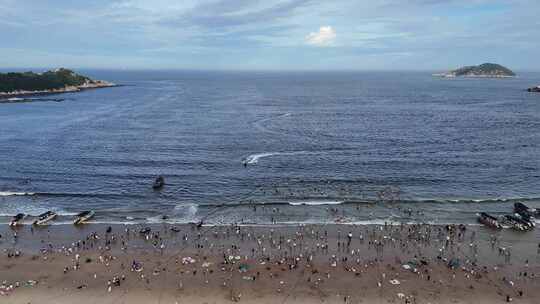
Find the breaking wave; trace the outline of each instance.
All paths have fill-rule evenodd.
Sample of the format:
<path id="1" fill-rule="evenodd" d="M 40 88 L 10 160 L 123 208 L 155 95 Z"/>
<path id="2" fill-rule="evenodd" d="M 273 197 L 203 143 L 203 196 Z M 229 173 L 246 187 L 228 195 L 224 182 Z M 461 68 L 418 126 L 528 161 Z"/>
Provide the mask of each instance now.
<path id="1" fill-rule="evenodd" d="M 29 192 L 17 192 L 5 191 L 1 191 L 0 194 L 0 196 L 31 196 L 35 195 L 35 193 Z"/>
<path id="2" fill-rule="evenodd" d="M 197 221 L 198 205 L 191 203 L 188 204 L 184 204 L 175 206 L 175 207 L 172 214 L 175 219 L 180 219 L 183 221 L 188 222 Z"/>
<path id="3" fill-rule="evenodd" d="M 339 205 L 344 203 L 344 201 L 299 201 L 297 202 L 290 202 L 287 204 L 294 206 L 301 206 L 306 205 L 310 206 L 327 205 Z"/>
<path id="4" fill-rule="evenodd" d="M 133 198 L 142 198 L 145 196 L 136 194 L 124 193 L 69 193 L 57 192 L 59 193 L 51 192 L 27 192 L 5 191 L 0 191 L 0 197 L 17 196 L 29 196 L 52 197 L 82 197 L 110 199 L 119 198 L 124 198 L 128 197 Z"/>

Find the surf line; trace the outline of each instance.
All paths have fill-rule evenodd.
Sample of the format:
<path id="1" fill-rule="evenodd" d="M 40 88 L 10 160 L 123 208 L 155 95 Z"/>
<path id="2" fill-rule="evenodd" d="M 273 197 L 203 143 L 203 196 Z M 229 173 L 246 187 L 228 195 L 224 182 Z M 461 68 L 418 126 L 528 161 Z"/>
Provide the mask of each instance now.
<path id="1" fill-rule="evenodd" d="M 29 192 L 18 192 L 4 191 L 0 191 L 0 196 L 31 196 L 35 195 L 35 193 Z"/>

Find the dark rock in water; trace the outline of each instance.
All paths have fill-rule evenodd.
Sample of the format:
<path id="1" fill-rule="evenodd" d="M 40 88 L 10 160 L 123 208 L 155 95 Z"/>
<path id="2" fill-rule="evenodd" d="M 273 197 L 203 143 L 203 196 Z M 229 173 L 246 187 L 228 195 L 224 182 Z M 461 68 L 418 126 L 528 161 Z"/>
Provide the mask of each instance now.
<path id="1" fill-rule="evenodd" d="M 530 88 L 526 91 L 531 92 L 539 92 L 540 94 L 540 86 L 537 86 L 535 87 Z"/>

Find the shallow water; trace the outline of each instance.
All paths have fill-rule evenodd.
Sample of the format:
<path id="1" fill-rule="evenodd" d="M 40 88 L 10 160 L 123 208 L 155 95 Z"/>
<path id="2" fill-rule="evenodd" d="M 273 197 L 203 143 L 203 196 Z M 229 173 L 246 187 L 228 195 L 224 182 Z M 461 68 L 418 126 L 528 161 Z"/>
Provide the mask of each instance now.
<path id="1" fill-rule="evenodd" d="M 525 201 L 528 205 L 540 207 L 540 95 L 525 92 L 524 88 L 540 82 L 540 74 L 526 73 L 515 79 L 440 79 L 421 72 L 377 73 L 148 72 L 84 71 L 94 77 L 113 81 L 126 86 L 62 95 L 64 102 L 37 102 L 0 104 L 0 211 L 4 219 L 17 212 L 35 214 L 51 209 L 62 213 L 59 222 L 71 220 L 71 216 L 80 210 L 93 209 L 97 211 L 96 221 L 105 222 L 160 222 L 164 213 L 170 222 L 186 222 L 202 219 L 217 223 L 240 221 L 255 223 L 331 222 L 339 219 L 348 222 L 380 222 L 386 220 L 404 222 L 472 222 L 476 212 L 487 210 L 496 214 L 511 211 L 513 201 Z M 167 184 L 160 192 L 150 187 L 157 174 L 165 175 Z"/>

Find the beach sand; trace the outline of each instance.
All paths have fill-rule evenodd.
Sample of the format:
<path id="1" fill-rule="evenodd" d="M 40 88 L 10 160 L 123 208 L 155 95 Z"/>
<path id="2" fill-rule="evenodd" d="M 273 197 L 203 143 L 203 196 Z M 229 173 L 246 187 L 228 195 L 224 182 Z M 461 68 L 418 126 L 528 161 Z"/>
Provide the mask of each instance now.
<path id="1" fill-rule="evenodd" d="M 516 303 L 540 303 L 540 256 L 538 251 L 540 238 L 538 231 L 520 233 L 509 230 L 497 231 L 478 226 L 454 227 L 426 225 L 381 226 L 377 225 L 235 226 L 208 226 L 153 224 L 149 235 L 138 232 L 144 226 L 88 224 L 78 228 L 68 225 L 57 225 L 36 229 L 25 226 L 13 230 L 6 226 L 1 228 L 0 289 L 0 303 L 222 303 L 238 302 L 245 303 L 504 303 L 510 298 Z M 171 231 L 171 227 L 179 228 L 179 232 Z"/>

